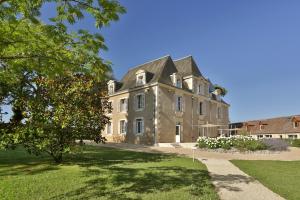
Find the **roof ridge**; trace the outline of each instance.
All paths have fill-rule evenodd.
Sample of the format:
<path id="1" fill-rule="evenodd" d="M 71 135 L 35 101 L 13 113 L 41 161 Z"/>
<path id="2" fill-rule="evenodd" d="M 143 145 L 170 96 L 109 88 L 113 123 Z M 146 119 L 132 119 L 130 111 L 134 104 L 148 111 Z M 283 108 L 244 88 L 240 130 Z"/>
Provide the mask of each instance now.
<path id="1" fill-rule="evenodd" d="M 167 57 L 170 57 L 170 55 L 167 55 L 163 56 L 159 58 L 152 60 L 149 61 L 142 64 L 137 65 L 129 69 L 128 71 L 131 71 L 140 67 L 147 64 L 160 60 Z"/>
<path id="2" fill-rule="evenodd" d="M 190 55 L 177 59 L 172 60 L 175 61 L 173 62 L 185 59 L 189 57 L 193 57 L 192 58 L 194 57 L 191 55 Z"/>
<path id="3" fill-rule="evenodd" d="M 300 114 L 298 114 L 294 115 L 283 116 L 279 117 L 281 116 L 275 117 L 267 118 L 252 120 L 248 120 L 242 122 L 251 122 L 262 121 L 271 120 L 278 119 L 282 119 L 291 117 L 300 116 Z"/>

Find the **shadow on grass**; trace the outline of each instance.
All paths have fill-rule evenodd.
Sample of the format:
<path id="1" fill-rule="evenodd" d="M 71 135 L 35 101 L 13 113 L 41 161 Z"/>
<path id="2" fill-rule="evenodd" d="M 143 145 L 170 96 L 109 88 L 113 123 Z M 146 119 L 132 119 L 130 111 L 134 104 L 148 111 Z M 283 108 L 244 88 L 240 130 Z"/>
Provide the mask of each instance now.
<path id="1" fill-rule="evenodd" d="M 192 169 L 178 166 L 144 165 L 150 162 L 154 162 L 167 161 L 173 159 L 175 155 L 136 152 L 110 148 L 96 147 L 90 147 L 86 146 L 82 152 L 74 154 L 65 155 L 64 162 L 60 165 L 55 165 L 48 156 L 36 157 L 25 154 L 23 149 L 17 149 L 16 152 L 12 151 L 4 153 L 0 151 L 0 158 L 5 162 L 0 162 L 0 176 L 15 175 L 30 175 L 42 173 L 49 171 L 57 170 L 62 166 L 67 166 L 78 165 L 82 170 L 81 176 L 88 180 L 83 183 L 81 187 L 52 197 L 51 199 L 90 199 L 101 197 L 108 199 L 126 200 L 141 199 L 141 195 L 162 192 L 174 191 L 182 189 L 194 196 L 199 197 L 211 190 L 210 178 L 206 170 L 196 169 Z M 1 166 L 5 166 L 5 170 L 1 170 Z"/>
<path id="2" fill-rule="evenodd" d="M 85 183 L 85 186 L 67 193 L 50 198 L 53 199 L 61 199 L 65 198 L 70 199 L 87 199 L 104 196 L 108 199 L 125 200 L 135 200 L 142 199 L 141 195 L 162 192 L 167 192 L 172 190 L 176 191 L 177 190 L 184 189 L 192 195 L 196 197 L 200 197 L 206 193 L 208 188 L 212 187 L 210 184 L 210 178 L 206 170 L 192 169 L 188 169 L 184 167 L 162 167 L 138 168 L 116 167 L 109 168 L 111 175 L 111 179 L 103 178 L 95 178 L 90 180 Z M 103 170 L 92 170 L 92 173 L 97 173 L 101 174 Z M 84 174 L 87 176 L 91 174 L 89 170 Z M 130 193 L 141 194 L 139 195 L 130 195 Z"/>
<path id="3" fill-rule="evenodd" d="M 235 191 L 237 192 L 242 191 L 242 188 L 236 186 L 236 184 L 242 183 L 247 184 L 248 184 L 255 181 L 255 179 L 254 178 L 242 175 L 230 174 L 225 175 L 213 174 L 213 173 L 211 174 L 212 180 L 216 182 L 215 187 L 216 185 L 217 190 L 224 189 L 230 191 Z"/>

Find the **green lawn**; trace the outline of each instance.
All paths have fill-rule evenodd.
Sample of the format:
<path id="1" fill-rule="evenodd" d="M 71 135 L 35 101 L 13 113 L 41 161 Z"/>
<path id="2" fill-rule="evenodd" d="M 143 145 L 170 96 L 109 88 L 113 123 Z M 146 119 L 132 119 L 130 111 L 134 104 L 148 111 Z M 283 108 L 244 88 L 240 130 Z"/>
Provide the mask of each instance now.
<path id="1" fill-rule="evenodd" d="M 250 161 L 234 160 L 230 161 L 243 171 L 249 175 L 253 177 L 259 181 L 264 185 L 276 193 L 289 200 L 300 200 L 300 161 Z"/>
<path id="2" fill-rule="evenodd" d="M 180 157 L 172 155 L 154 154 L 125 151 L 108 148 L 90 147 L 86 146 L 81 152 L 74 155 L 68 155 L 65 159 L 64 163 L 59 165 L 53 164 L 52 160 L 46 155 L 38 157 L 29 155 L 21 148 L 13 151 L 0 151 L 0 199 L 20 199 L 25 200 L 44 199 L 118 199 L 122 200 L 137 199 L 219 199 L 211 183 L 206 167 L 197 160 L 194 164 L 190 158 Z"/>

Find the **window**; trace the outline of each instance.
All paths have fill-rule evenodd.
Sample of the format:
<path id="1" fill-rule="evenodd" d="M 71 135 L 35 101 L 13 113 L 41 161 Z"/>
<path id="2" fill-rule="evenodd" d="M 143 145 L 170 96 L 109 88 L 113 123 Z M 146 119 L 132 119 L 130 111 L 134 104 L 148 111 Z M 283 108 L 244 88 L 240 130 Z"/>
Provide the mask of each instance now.
<path id="1" fill-rule="evenodd" d="M 203 115 L 203 102 L 199 102 L 199 115 Z"/>
<path id="2" fill-rule="evenodd" d="M 127 110 L 127 104 L 128 106 L 127 99 L 125 98 L 121 99 L 120 98 L 120 103 L 119 108 L 120 112 L 126 112 Z"/>
<path id="3" fill-rule="evenodd" d="M 145 83 L 144 79 L 144 75 L 139 75 L 138 74 L 137 79 L 136 85 L 138 86 L 146 84 Z"/>
<path id="4" fill-rule="evenodd" d="M 176 99 L 176 111 L 178 112 L 182 112 L 183 108 L 182 110 L 182 97 L 181 96 L 177 96 Z"/>
<path id="5" fill-rule="evenodd" d="M 198 93 L 199 95 L 202 94 L 202 87 L 200 83 L 198 86 Z"/>
<path id="6" fill-rule="evenodd" d="M 299 122 L 294 122 L 294 128 L 300 127 L 299 126 Z"/>
<path id="7" fill-rule="evenodd" d="M 137 120 L 136 118 L 136 134 L 142 134 L 144 131 L 144 122 L 142 118 L 138 118 Z"/>
<path id="8" fill-rule="evenodd" d="M 291 139 L 297 139 L 297 135 L 288 135 L 288 138 Z"/>
<path id="9" fill-rule="evenodd" d="M 136 109 L 139 110 L 143 109 L 145 106 L 145 95 L 143 94 L 139 94 L 137 95 L 136 96 L 136 100 L 135 101 L 136 105 Z"/>
<path id="10" fill-rule="evenodd" d="M 176 81 L 176 87 L 181 88 L 182 88 L 182 83 L 181 78 L 177 78 Z"/>
<path id="11" fill-rule="evenodd" d="M 109 83 L 108 90 L 108 94 L 113 94 L 114 92 L 114 85 L 112 82 L 110 85 Z"/>
<path id="12" fill-rule="evenodd" d="M 122 134 L 126 134 L 126 130 L 127 129 L 126 125 L 127 127 L 126 122 L 125 120 L 120 120 L 120 125 L 119 129 L 120 127 L 119 133 Z"/>
<path id="13" fill-rule="evenodd" d="M 180 135 L 181 127 L 180 123 L 177 123 L 176 126 L 176 135 L 180 136 L 178 135 Z"/>
<path id="14" fill-rule="evenodd" d="M 266 138 L 272 138 L 272 135 L 265 135 Z"/>
<path id="15" fill-rule="evenodd" d="M 112 132 L 112 124 L 113 123 L 109 122 L 107 124 L 107 134 L 111 134 Z"/>
<path id="16" fill-rule="evenodd" d="M 264 129 L 264 125 L 260 125 L 260 130 L 263 130 Z"/>
<path id="17" fill-rule="evenodd" d="M 257 135 L 258 139 L 263 138 L 263 135 Z"/>
<path id="18" fill-rule="evenodd" d="M 110 102 L 112 101 L 108 102 L 108 105 L 110 109 L 108 110 L 108 114 L 111 114 L 112 112 L 112 108 L 113 110 L 112 106 L 112 102 Z"/>

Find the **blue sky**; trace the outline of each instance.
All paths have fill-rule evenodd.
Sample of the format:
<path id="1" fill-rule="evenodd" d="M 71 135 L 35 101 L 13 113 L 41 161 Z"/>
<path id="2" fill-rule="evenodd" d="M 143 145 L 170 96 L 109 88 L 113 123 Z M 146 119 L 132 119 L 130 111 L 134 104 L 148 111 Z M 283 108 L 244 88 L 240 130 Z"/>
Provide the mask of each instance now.
<path id="1" fill-rule="evenodd" d="M 94 29 L 92 18 L 87 18 L 76 26 L 82 28 L 86 28 L 94 32 L 101 32 L 104 36 L 109 50 L 100 55 L 106 59 L 112 61 L 115 76 L 119 79 L 126 73 L 128 69 L 137 65 L 169 54 L 175 59 L 189 55 L 193 56 L 204 76 L 227 88 L 229 92 L 225 99 L 230 105 L 230 118 L 233 122 L 251 119 L 255 119 L 289 115 L 300 114 L 300 1 L 268 0 L 154 0 L 121 0 L 121 4 L 126 7 L 127 13 L 121 16 L 120 20 L 101 30 Z M 54 13 L 48 4 L 43 10 L 43 20 Z"/>

